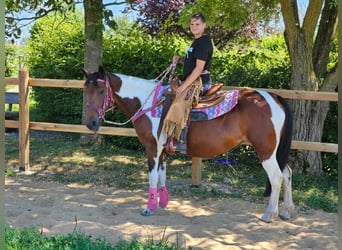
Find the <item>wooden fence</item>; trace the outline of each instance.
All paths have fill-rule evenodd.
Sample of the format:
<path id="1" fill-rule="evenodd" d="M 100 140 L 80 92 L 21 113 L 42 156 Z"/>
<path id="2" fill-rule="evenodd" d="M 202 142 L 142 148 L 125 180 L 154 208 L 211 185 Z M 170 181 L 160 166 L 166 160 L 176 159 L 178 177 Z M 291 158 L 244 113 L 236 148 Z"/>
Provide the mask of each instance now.
<path id="1" fill-rule="evenodd" d="M 72 132 L 76 133 L 89 134 L 94 133 L 82 125 L 77 125 L 54 123 L 34 122 L 30 122 L 29 117 L 29 91 L 30 87 L 37 87 L 76 88 L 83 88 L 84 80 L 41 79 L 29 78 L 29 72 L 25 69 L 21 69 L 19 72 L 19 78 L 5 78 L 5 85 L 19 85 L 19 121 L 5 120 L 5 127 L 10 128 L 19 128 L 19 168 L 21 169 L 30 170 L 29 161 L 29 150 L 30 146 L 29 135 L 29 130 L 57 131 L 60 132 Z M 292 99 L 313 100 L 334 102 L 338 102 L 338 93 L 328 92 L 298 91 L 294 90 L 263 89 L 278 94 L 287 99 Z M 338 153 L 338 144 L 316 142 L 292 141 L 291 148 L 294 149 Z M 132 128 L 104 127 L 102 125 L 97 133 L 105 135 L 132 136 L 136 136 L 136 131 Z M 191 183 L 194 185 L 198 185 L 201 180 L 201 158 L 192 158 L 192 174 Z M 237 87 L 224 87 L 228 89 Z"/>

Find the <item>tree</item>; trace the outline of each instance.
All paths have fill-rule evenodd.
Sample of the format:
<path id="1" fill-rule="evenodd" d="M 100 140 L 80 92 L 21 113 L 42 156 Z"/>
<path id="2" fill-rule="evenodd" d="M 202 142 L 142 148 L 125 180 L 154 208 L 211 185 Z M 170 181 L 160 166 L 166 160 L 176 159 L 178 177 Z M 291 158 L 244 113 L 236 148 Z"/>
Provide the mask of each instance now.
<path id="1" fill-rule="evenodd" d="M 58 0 L 51 1 L 35 0 L 28 0 L 24 1 L 16 0 L 6 0 L 5 5 L 6 5 L 5 12 L 5 37 L 8 39 L 12 38 L 19 39 L 22 32 L 22 29 L 26 27 L 30 24 L 39 19 L 46 16 L 51 13 L 65 13 L 70 10 L 74 10 L 76 3 L 72 1 Z"/>
<path id="2" fill-rule="evenodd" d="M 195 0 L 176 0 L 162 1 L 146 0 L 141 2 L 134 7 L 138 9 L 139 15 L 136 21 L 138 23 L 145 29 L 147 33 L 153 36 L 158 35 L 161 31 L 165 31 L 167 33 L 180 33 L 187 34 L 183 27 L 178 24 L 179 18 L 179 13 L 182 8 L 187 4 L 193 4 Z"/>
<path id="3" fill-rule="evenodd" d="M 273 1 L 251 1 L 229 0 L 230 1 L 214 0 L 210 1 L 206 0 L 190 0 L 174 1 L 176 0 L 160 1 L 146 0 L 134 6 L 139 10 L 139 15 L 137 21 L 147 32 L 153 36 L 157 36 L 161 32 L 169 34 L 172 33 L 182 34 L 191 38 L 192 36 L 188 29 L 189 17 L 196 12 L 202 12 L 206 17 L 209 28 L 208 31 L 216 47 L 221 48 L 225 47 L 228 41 L 231 41 L 236 38 L 258 38 L 262 34 L 274 32 L 274 28 L 270 26 L 268 21 L 272 19 L 273 21 L 277 22 L 277 17 L 279 14 L 279 10 Z"/>
<path id="4" fill-rule="evenodd" d="M 107 24 L 112 27 L 116 25 L 112 18 L 113 15 L 111 11 L 106 10 L 106 6 L 124 4 L 126 3 L 133 4 L 135 0 L 119 1 L 115 1 L 105 4 L 103 4 L 102 0 L 84 0 L 85 25 L 85 41 L 84 68 L 92 72 L 96 71 L 99 65 L 102 65 L 102 52 L 103 38 L 104 24 L 103 19 L 105 19 Z M 81 140 L 81 144 L 87 144 L 93 140 L 93 137 L 89 135 L 82 135 Z M 86 103 L 86 99 L 84 95 L 83 98 L 82 123 L 84 125 Z"/>
<path id="5" fill-rule="evenodd" d="M 337 24 L 337 2 L 334 0 L 324 0 L 309 1 L 307 9 L 302 23 L 300 22 L 298 10 L 297 1 L 293 0 L 281 0 L 281 11 L 284 19 L 285 29 L 284 34 L 290 58 L 291 66 L 291 89 L 317 91 L 335 91 L 337 87 L 337 61 L 330 69 L 328 66 L 330 49 L 335 35 Z M 306 141 L 321 141 L 323 130 L 323 124 L 329 108 L 329 102 L 307 101 L 293 101 L 292 105 L 294 112 L 294 139 Z M 319 175 L 323 173 L 321 155 L 319 152 L 307 151 L 300 151 L 296 156 L 297 166 L 303 169 Z"/>
<path id="6" fill-rule="evenodd" d="M 102 48 L 104 24 L 103 20 L 105 20 L 107 25 L 114 27 L 116 23 L 112 20 L 113 15 L 111 11 L 105 8 L 112 5 L 129 4 L 133 6 L 134 0 L 113 1 L 106 4 L 103 4 L 102 0 L 83 0 L 85 17 L 84 28 L 85 26 L 84 68 L 91 71 L 96 71 L 97 67 L 102 64 Z M 67 13 L 66 10 L 75 9 L 76 5 L 83 2 L 80 0 L 53 0 L 49 1 L 39 0 L 29 0 L 25 1 L 15 0 L 6 0 L 6 36 L 10 37 L 14 36 L 16 39 L 21 33 L 21 28 L 19 24 L 22 21 L 34 21 L 43 17 L 51 13 L 61 12 L 62 13 Z M 26 17 L 17 17 L 18 12 L 35 13 Z M 82 136 L 81 143 L 86 143 L 90 140 L 91 136 Z M 84 97 L 82 114 L 84 114 L 86 101 Z"/>

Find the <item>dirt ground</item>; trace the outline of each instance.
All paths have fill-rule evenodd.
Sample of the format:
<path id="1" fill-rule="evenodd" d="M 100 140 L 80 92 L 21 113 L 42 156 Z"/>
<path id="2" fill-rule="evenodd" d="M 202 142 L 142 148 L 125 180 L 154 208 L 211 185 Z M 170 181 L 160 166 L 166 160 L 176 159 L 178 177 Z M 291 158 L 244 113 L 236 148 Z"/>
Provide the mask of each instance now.
<path id="1" fill-rule="evenodd" d="M 129 240 L 135 238 L 142 240 L 152 239 L 156 241 L 163 239 L 180 247 L 198 249 L 326 249 L 337 249 L 338 235 L 337 214 L 313 210 L 295 209 L 293 219 L 285 222 L 276 217 L 274 222 L 267 224 L 258 220 L 265 208 L 266 204 L 257 204 L 235 198 L 217 199 L 198 199 L 183 200 L 171 196 L 169 205 L 166 210 L 158 209 L 155 215 L 150 217 L 144 217 L 140 215 L 141 210 L 146 206 L 147 190 L 129 191 L 78 185 L 66 185 L 50 182 L 33 182 L 28 178 L 18 178 L 6 177 L 5 185 L 5 203 L 6 225 L 17 228 L 34 225 L 42 229 L 45 235 L 72 233 L 75 229 L 94 238 L 101 237 L 114 244 L 121 239 Z"/>

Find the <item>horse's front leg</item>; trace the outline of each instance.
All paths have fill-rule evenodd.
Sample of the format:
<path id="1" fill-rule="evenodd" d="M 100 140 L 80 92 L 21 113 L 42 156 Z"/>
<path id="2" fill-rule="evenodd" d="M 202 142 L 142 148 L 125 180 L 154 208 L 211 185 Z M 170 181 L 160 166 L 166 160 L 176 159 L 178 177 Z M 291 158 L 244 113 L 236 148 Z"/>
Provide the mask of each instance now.
<path id="1" fill-rule="evenodd" d="M 161 160 L 161 161 L 158 172 L 159 182 L 158 195 L 159 193 L 159 206 L 162 208 L 166 208 L 166 207 L 168 204 L 169 199 L 168 194 L 168 190 L 166 186 L 166 164 L 165 160 Z"/>
<path id="2" fill-rule="evenodd" d="M 168 194 L 168 190 L 166 186 L 166 163 L 165 159 L 166 155 L 164 152 L 164 148 L 162 145 L 166 142 L 166 137 L 161 137 L 156 146 L 157 152 L 156 154 L 150 152 L 156 152 L 153 150 L 147 150 L 149 173 L 149 190 L 147 207 L 142 211 L 142 215 L 147 216 L 153 215 L 155 210 L 158 206 L 158 197 L 159 199 L 159 206 L 164 209 L 168 204 L 169 199 Z"/>
<path id="3" fill-rule="evenodd" d="M 157 207 L 158 203 L 158 166 L 159 160 L 155 158 L 156 159 L 148 159 L 149 173 L 148 172 L 149 182 L 149 186 L 148 197 L 147 208 L 146 208 L 142 211 L 142 215 L 147 216 L 153 215 L 154 211 Z"/>

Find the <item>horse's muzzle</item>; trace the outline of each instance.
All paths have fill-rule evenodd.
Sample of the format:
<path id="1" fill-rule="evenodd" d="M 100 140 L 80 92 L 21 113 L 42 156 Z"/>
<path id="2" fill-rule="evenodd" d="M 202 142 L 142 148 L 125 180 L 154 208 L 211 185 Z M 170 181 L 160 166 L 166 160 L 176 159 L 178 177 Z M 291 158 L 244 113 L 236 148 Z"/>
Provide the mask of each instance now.
<path id="1" fill-rule="evenodd" d="M 98 131 L 100 124 L 98 119 L 94 119 L 90 121 L 88 121 L 87 120 L 86 125 L 88 129 L 94 131 Z"/>

